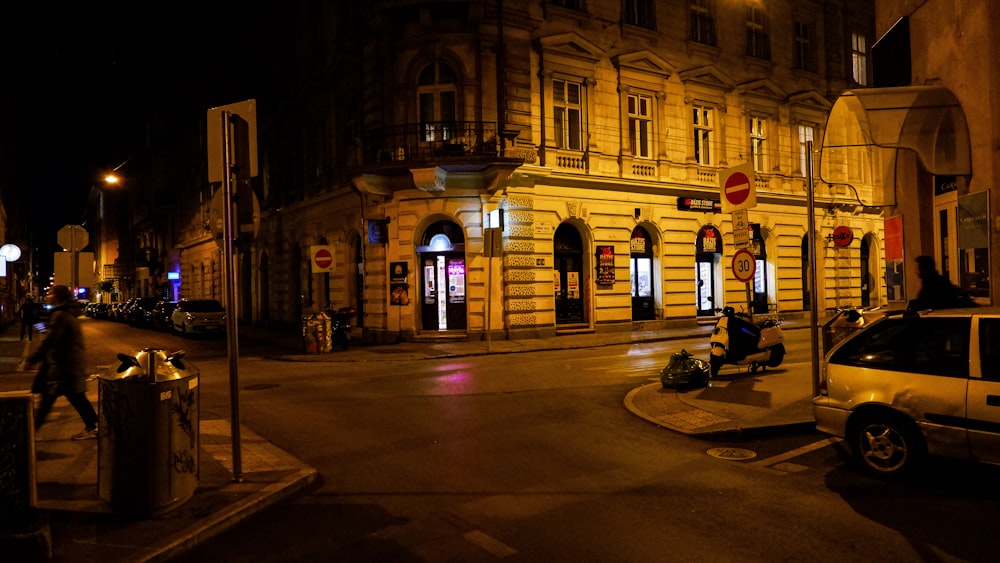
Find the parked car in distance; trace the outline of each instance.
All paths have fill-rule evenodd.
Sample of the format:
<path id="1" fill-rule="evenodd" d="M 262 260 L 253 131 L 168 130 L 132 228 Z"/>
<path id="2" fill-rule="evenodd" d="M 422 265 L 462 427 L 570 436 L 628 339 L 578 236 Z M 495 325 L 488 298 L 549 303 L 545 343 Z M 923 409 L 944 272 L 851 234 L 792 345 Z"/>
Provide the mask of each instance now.
<path id="1" fill-rule="evenodd" d="M 125 322 L 127 319 L 127 312 L 136 298 L 130 298 L 128 300 L 114 304 L 111 315 L 111 319 L 120 322 Z"/>
<path id="2" fill-rule="evenodd" d="M 93 318 L 107 320 L 109 317 L 111 308 L 111 304 L 107 303 L 96 303 L 92 308 L 92 314 Z"/>
<path id="3" fill-rule="evenodd" d="M 186 337 L 197 335 L 216 334 L 224 334 L 226 329 L 226 312 L 221 303 L 215 299 L 183 299 L 178 302 L 171 316 L 171 325 L 174 332 Z"/>
<path id="4" fill-rule="evenodd" d="M 819 431 L 844 438 L 861 467 L 871 474 L 884 477 L 898 477 L 909 473 L 930 455 L 1000 464 L 1000 308 L 991 307 L 888 314 L 846 337 L 827 354 L 817 396 L 813 400 L 814 413 Z"/>
<path id="5" fill-rule="evenodd" d="M 171 329 L 171 316 L 177 304 L 177 301 L 160 300 L 155 304 L 150 313 L 149 318 L 149 324 L 154 330 L 167 331 Z"/>
<path id="6" fill-rule="evenodd" d="M 160 299 L 157 297 L 142 297 L 134 299 L 126 312 L 126 321 L 132 326 L 142 327 L 143 326 L 150 326 L 150 314 L 154 306 Z"/>

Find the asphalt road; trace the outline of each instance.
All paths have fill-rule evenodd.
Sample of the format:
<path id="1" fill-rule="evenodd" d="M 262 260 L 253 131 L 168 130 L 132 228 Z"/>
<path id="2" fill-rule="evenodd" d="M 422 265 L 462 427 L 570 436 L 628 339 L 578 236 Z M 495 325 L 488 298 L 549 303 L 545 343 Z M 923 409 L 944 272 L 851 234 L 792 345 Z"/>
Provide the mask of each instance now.
<path id="1" fill-rule="evenodd" d="M 574 561 L 993 561 L 1000 542 L 983 527 L 1000 520 L 1000 494 L 995 486 L 1000 471 L 987 466 L 936 463 L 928 473 L 908 483 L 888 483 L 863 476 L 845 461 L 840 447 L 816 433 L 763 437 L 750 442 L 709 443 L 654 426 L 629 413 L 622 405 L 627 392 L 654 379 L 673 351 L 683 346 L 695 352 L 705 342 L 676 342 L 437 360 L 356 363 L 296 363 L 245 357 L 240 362 L 241 421 L 260 435 L 317 468 L 323 480 L 314 490 L 259 514 L 175 560 L 180 561 Z M 185 347 L 201 371 L 201 408 L 224 411 L 230 403 L 224 341 L 182 341 L 177 337 L 90 323 L 102 336 L 90 339 L 91 347 L 138 346 Z M 792 331 L 787 369 L 808 369 L 808 331 Z M 733 452 L 752 451 L 753 459 L 721 459 L 708 454 L 718 448 Z"/>

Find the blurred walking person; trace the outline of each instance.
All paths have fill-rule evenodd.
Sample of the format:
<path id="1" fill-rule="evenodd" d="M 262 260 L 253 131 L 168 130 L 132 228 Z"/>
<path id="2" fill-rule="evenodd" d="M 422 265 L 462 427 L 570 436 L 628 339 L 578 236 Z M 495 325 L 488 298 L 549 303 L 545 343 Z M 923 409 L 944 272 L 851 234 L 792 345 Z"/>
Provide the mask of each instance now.
<path id="1" fill-rule="evenodd" d="M 35 419 L 35 430 L 42 426 L 56 399 L 64 395 L 78 413 L 85 424 L 83 431 L 73 436 L 73 440 L 93 439 L 97 437 L 98 416 L 86 395 L 87 387 L 87 376 L 84 366 L 84 344 L 82 330 L 78 317 L 78 304 L 67 286 L 57 285 L 52 287 L 48 295 L 48 300 L 52 307 L 45 336 L 37 351 L 27 359 L 29 366 L 41 362 L 41 366 L 31 390 L 42 395 Z"/>

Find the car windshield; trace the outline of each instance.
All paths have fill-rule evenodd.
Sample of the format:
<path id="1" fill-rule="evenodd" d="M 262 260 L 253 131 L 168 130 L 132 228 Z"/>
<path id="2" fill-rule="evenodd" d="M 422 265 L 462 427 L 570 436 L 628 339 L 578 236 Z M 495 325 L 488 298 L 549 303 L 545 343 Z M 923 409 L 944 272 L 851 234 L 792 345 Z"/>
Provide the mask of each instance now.
<path id="1" fill-rule="evenodd" d="M 222 312 L 225 310 L 217 300 L 198 300 L 196 301 L 190 301 L 183 303 L 180 308 L 189 312 Z"/>

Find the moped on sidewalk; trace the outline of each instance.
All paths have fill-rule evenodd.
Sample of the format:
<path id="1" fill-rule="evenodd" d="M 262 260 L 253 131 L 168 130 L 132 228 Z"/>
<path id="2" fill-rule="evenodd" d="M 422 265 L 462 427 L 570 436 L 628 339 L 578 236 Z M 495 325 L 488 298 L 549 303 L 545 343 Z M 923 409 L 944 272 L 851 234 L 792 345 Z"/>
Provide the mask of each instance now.
<path id="1" fill-rule="evenodd" d="M 330 310 L 327 313 L 330 318 L 330 331 L 332 348 L 340 347 L 344 350 L 348 350 L 351 340 L 352 324 L 351 320 L 357 313 L 356 309 L 349 307 L 342 307 L 335 310 Z"/>
<path id="2" fill-rule="evenodd" d="M 754 322 L 752 315 L 742 312 L 736 312 L 733 307 L 728 306 L 723 309 L 710 338 L 710 353 L 709 364 L 711 377 L 716 377 L 724 364 L 747 365 L 751 373 L 771 367 L 776 367 L 781 364 L 785 355 L 784 338 L 779 321 L 770 318 L 758 323 Z"/>

